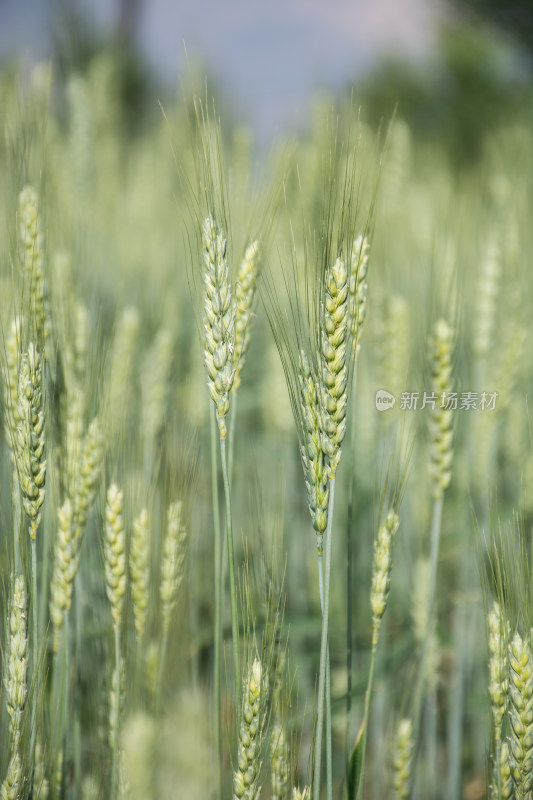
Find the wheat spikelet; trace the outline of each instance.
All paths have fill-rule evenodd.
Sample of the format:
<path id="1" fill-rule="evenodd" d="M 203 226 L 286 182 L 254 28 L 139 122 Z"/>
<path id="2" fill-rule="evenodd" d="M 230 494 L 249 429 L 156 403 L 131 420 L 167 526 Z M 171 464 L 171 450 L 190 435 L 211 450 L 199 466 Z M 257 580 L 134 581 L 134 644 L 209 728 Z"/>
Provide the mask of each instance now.
<path id="1" fill-rule="evenodd" d="M 271 763 L 271 800 L 287 800 L 289 788 L 289 762 L 288 764 L 289 751 L 284 730 L 282 725 L 279 721 L 273 727 L 271 735 L 271 745 L 270 749 Z"/>
<path id="2" fill-rule="evenodd" d="M 310 788 L 311 787 L 307 786 L 302 790 L 296 787 L 293 788 L 293 800 L 310 800 L 311 795 L 310 792 Z"/>
<path id="3" fill-rule="evenodd" d="M 480 274 L 477 284 L 477 305 L 476 324 L 474 329 L 473 350 L 479 357 L 484 358 L 488 355 L 492 342 L 493 329 L 496 316 L 501 267 L 501 250 L 497 237 L 493 235 L 487 240 L 484 256 L 481 265 Z"/>
<path id="4" fill-rule="evenodd" d="M 510 644 L 509 651 L 509 692 L 508 696 L 509 708 L 510 734 L 508 742 L 509 748 L 509 759 L 516 800 L 525 800 L 529 795 L 533 782 L 533 666 L 530 645 L 516 632 Z"/>
<path id="5" fill-rule="evenodd" d="M 525 345 L 528 338 L 528 333 L 524 325 L 512 318 L 508 327 L 505 328 L 497 372 L 494 383 L 498 388 L 498 411 L 500 412 L 509 407 L 524 351 Z"/>
<path id="6" fill-rule="evenodd" d="M 414 748 L 412 719 L 405 718 L 400 721 L 398 727 L 395 742 L 395 746 L 393 758 L 393 780 L 394 796 L 399 800 L 406 800 L 409 796 L 411 781 L 412 758 Z"/>
<path id="7" fill-rule="evenodd" d="M 488 617 L 488 623 L 489 635 L 488 639 L 489 651 L 489 693 L 491 701 L 496 744 L 501 741 L 502 725 L 507 703 L 508 685 L 508 666 L 507 662 L 508 646 L 507 640 L 509 627 L 504 618 L 498 603 L 494 602 Z"/>
<path id="8" fill-rule="evenodd" d="M 135 630 L 138 644 L 143 642 L 149 594 L 150 524 L 147 509 L 143 508 L 133 523 L 133 531 L 131 540 L 129 564 L 130 568 L 130 581 L 133 606 Z"/>
<path id="9" fill-rule="evenodd" d="M 20 254 L 20 259 L 23 271 L 29 278 L 29 293 L 31 314 L 37 340 L 41 347 L 47 332 L 45 305 L 44 276 L 43 267 L 44 253 L 43 238 L 38 207 L 38 195 L 32 186 L 26 186 L 19 194 L 18 231 Z"/>
<path id="10" fill-rule="evenodd" d="M 84 198 L 91 178 L 91 166 L 94 138 L 93 123 L 91 111 L 90 92 L 87 80 L 79 75 L 70 76 L 67 87 L 67 92 L 69 107 L 69 138 L 70 160 L 74 185 L 74 191 L 78 197 Z"/>
<path id="11" fill-rule="evenodd" d="M 22 771 L 22 765 L 19 753 L 15 752 L 11 757 L 8 767 L 7 774 L 0 790 L 0 800 L 20 800 L 23 796 L 23 785 L 24 781 Z"/>
<path id="12" fill-rule="evenodd" d="M 497 786 L 495 797 L 499 800 L 511 800 L 513 797 L 513 777 L 512 779 L 509 751 L 509 747 L 507 742 L 503 742 L 500 751 L 500 767 L 501 789 L 501 794 L 498 793 Z"/>
<path id="13" fill-rule="evenodd" d="M 451 478 L 451 466 L 453 455 L 453 448 L 452 444 L 453 436 L 453 411 L 444 407 L 449 393 L 452 391 L 452 373 L 453 331 L 444 319 L 440 319 L 436 322 L 434 337 L 432 341 L 432 390 L 436 397 L 435 408 L 432 409 L 429 426 L 430 436 L 431 471 L 433 481 L 433 496 L 435 500 L 440 499 L 448 486 Z"/>
<path id="14" fill-rule="evenodd" d="M 265 720 L 265 708 L 266 702 L 264 677 L 261 663 L 259 659 L 255 658 L 248 671 L 244 684 L 241 719 L 239 735 L 237 769 L 234 773 L 233 786 L 233 794 L 234 800 L 256 800 L 259 792 L 258 781 L 261 765 L 261 751 Z"/>
<path id="15" fill-rule="evenodd" d="M 123 311 L 117 325 L 111 359 L 107 399 L 107 412 L 104 419 L 111 431 L 115 431 L 123 424 L 131 395 L 129 384 L 130 374 L 134 356 L 136 342 L 140 323 L 138 311 L 131 306 Z"/>
<path id="16" fill-rule="evenodd" d="M 81 447 L 80 462 L 75 464 L 75 471 L 70 481 L 74 489 L 74 501 L 67 498 L 58 512 L 58 521 L 59 525 L 54 550 L 54 567 L 52 576 L 50 602 L 50 615 L 54 630 L 53 641 L 54 652 L 58 652 L 65 617 L 70 610 L 74 580 L 78 571 L 83 530 L 87 521 L 89 508 L 94 499 L 102 465 L 102 438 L 98 422 L 95 417 L 90 425 Z"/>
<path id="17" fill-rule="evenodd" d="M 76 533 L 77 539 L 81 538 L 82 531 L 87 521 L 90 507 L 95 499 L 98 483 L 103 465 L 103 436 L 98 419 L 95 416 L 89 425 L 83 444 L 81 458 L 73 503 L 77 530 Z"/>
<path id="18" fill-rule="evenodd" d="M 162 328 L 158 333 L 143 365 L 142 380 L 142 386 L 143 402 L 142 407 L 144 448 L 145 454 L 151 452 L 164 425 L 170 374 L 174 349 L 174 336 L 168 328 Z"/>
<path id="19" fill-rule="evenodd" d="M 58 653 L 65 616 L 69 613 L 71 605 L 72 587 L 78 564 L 78 558 L 76 545 L 72 503 L 68 498 L 58 512 L 58 529 L 54 551 L 54 563 L 50 595 L 50 617 L 54 628 L 53 641 L 54 652 Z"/>
<path id="20" fill-rule="evenodd" d="M 12 600 L 9 618 L 9 637 L 8 648 L 3 677 L 6 695 L 6 704 L 10 722 L 10 735 L 13 755 L 18 751 L 22 731 L 21 727 L 22 715 L 25 706 L 27 691 L 26 675 L 27 665 L 27 645 L 26 592 L 24 577 L 20 575 L 14 579 Z"/>
<path id="21" fill-rule="evenodd" d="M 319 396 L 321 437 L 322 449 L 327 458 L 326 466 L 329 477 L 333 479 L 340 460 L 341 448 L 346 428 L 346 417 L 348 398 L 347 388 L 348 374 L 346 353 L 348 329 L 348 273 L 345 263 L 341 258 L 337 258 L 333 266 L 327 269 L 325 277 L 324 298 L 321 332 Z"/>
<path id="22" fill-rule="evenodd" d="M 113 749 L 116 740 L 117 732 L 115 728 L 118 721 L 119 727 L 123 712 L 126 695 L 125 690 L 125 664 L 124 659 L 120 658 L 120 667 L 118 673 L 116 667 L 113 671 L 111 687 L 109 695 L 109 736 L 108 740 L 110 748 Z"/>
<path id="23" fill-rule="evenodd" d="M 430 565 L 429 559 L 419 558 L 415 565 L 414 572 L 411 610 L 415 640 L 421 648 L 424 644 L 424 640 L 427 634 L 426 648 L 424 665 L 424 680 L 428 691 L 435 689 L 438 681 L 439 655 L 438 641 L 435 630 L 435 619 L 433 619 L 429 631 L 427 630 L 428 626 Z"/>
<path id="24" fill-rule="evenodd" d="M 384 316 L 382 322 L 381 348 L 382 354 L 382 383 L 394 396 L 399 397 L 405 388 L 405 382 L 407 377 L 410 353 L 410 332 L 411 318 L 409 306 L 405 298 L 400 295 L 393 295 L 387 299 L 384 309 Z M 385 415 L 385 419 L 391 419 L 390 415 Z"/>
<path id="25" fill-rule="evenodd" d="M 235 290 L 236 305 L 235 320 L 235 342 L 233 356 L 233 362 L 235 370 L 233 385 L 234 392 L 241 384 L 240 375 L 243 368 L 251 334 L 251 326 L 260 262 L 260 249 L 258 241 L 254 241 L 246 250 L 237 274 Z"/>
<path id="26" fill-rule="evenodd" d="M 126 568 L 125 535 L 123 516 L 123 493 L 114 482 L 108 489 L 107 495 L 104 549 L 106 588 L 112 611 L 113 624 L 115 631 L 121 630 L 122 612 L 126 587 Z"/>
<path id="27" fill-rule="evenodd" d="M 160 651 L 157 641 L 150 641 L 146 648 L 144 655 L 144 675 L 146 688 L 151 699 L 155 701 L 158 689 L 160 657 Z"/>
<path id="28" fill-rule="evenodd" d="M 125 722 L 122 737 L 122 746 L 124 771 L 131 789 L 134 800 L 146 800 L 154 797 L 153 787 L 157 779 L 157 774 L 161 767 L 161 758 L 157 724 L 155 720 L 151 719 L 148 715 L 138 712 Z"/>
<path id="29" fill-rule="evenodd" d="M 183 579 L 185 554 L 186 530 L 182 520 L 182 503 L 179 501 L 169 505 L 168 514 L 167 534 L 164 541 L 162 558 L 160 594 L 163 632 L 167 633 L 170 626 L 171 617 L 179 589 Z"/>
<path id="30" fill-rule="evenodd" d="M 395 511 L 390 509 L 384 522 L 380 527 L 374 547 L 374 552 L 371 593 L 370 597 L 373 622 L 372 648 L 376 649 L 382 619 L 385 612 L 390 588 L 390 578 L 392 566 L 392 548 L 396 532 L 399 525 L 399 518 Z"/>
<path id="31" fill-rule="evenodd" d="M 21 490 L 24 510 L 30 521 L 30 537 L 35 540 L 41 517 L 41 508 L 44 502 L 45 492 L 46 461 L 45 456 L 44 417 L 42 409 L 42 382 L 41 357 L 36 347 L 31 342 L 26 353 L 22 355 L 18 386 L 18 411 L 20 423 L 17 429 L 15 450 L 19 484 Z"/>
<path id="32" fill-rule="evenodd" d="M 46 767 L 45 758 L 41 741 L 37 740 L 35 751 L 34 787 L 34 790 L 37 800 L 47 800 L 49 796 L 49 792 L 50 788 L 48 780 L 46 776 Z"/>
<path id="33" fill-rule="evenodd" d="M 366 304 L 368 263 L 369 243 L 366 236 L 359 235 L 354 242 L 351 257 L 351 267 L 349 279 L 349 298 L 348 325 L 352 343 L 353 357 L 356 358 L 359 352 L 362 329 L 366 316 Z"/>
<path id="34" fill-rule="evenodd" d="M 307 491 L 309 508 L 317 538 L 318 553 L 322 554 L 322 546 L 323 536 L 327 526 L 327 519 L 329 496 L 329 485 L 324 453 L 321 444 L 317 383 L 315 375 L 311 369 L 305 353 L 302 349 L 299 355 L 299 363 L 300 367 L 298 375 L 300 411 L 303 425 L 303 434 L 301 438 L 300 451 Z"/>
<path id="35" fill-rule="evenodd" d="M 209 216 L 203 223 L 203 255 L 205 267 L 204 274 L 204 360 L 208 374 L 209 393 L 216 407 L 217 419 L 221 438 L 225 438 L 227 434 L 225 419 L 229 409 L 229 395 L 234 381 L 235 369 L 233 359 L 235 347 L 235 305 L 232 295 L 226 251 L 226 239 L 223 232 Z"/>
<path id="36" fill-rule="evenodd" d="M 3 368 L 4 388 L 4 403 L 5 407 L 4 422 L 6 433 L 6 439 L 13 452 L 15 445 L 16 430 L 21 424 L 18 407 L 18 389 L 21 337 L 22 319 L 18 316 L 13 319 L 8 335 L 5 340 L 5 348 L 6 360 Z"/>
<path id="37" fill-rule="evenodd" d="M 82 800 L 98 800 L 101 796 L 100 788 L 99 783 L 97 779 L 94 774 L 89 774 L 84 777 L 82 784 Z"/>

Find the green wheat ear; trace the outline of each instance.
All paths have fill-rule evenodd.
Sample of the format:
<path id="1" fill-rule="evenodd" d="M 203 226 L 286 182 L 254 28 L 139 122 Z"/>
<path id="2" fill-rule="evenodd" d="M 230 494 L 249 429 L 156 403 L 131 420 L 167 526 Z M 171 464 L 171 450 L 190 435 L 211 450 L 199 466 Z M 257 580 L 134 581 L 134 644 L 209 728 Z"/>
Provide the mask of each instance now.
<path id="1" fill-rule="evenodd" d="M 20 422 L 16 432 L 15 451 L 19 483 L 21 490 L 24 510 L 30 522 L 30 538 L 35 540 L 41 518 L 41 510 L 45 496 L 46 461 L 45 454 L 45 424 L 42 406 L 42 370 L 40 353 L 34 344 L 30 343 L 27 352 L 22 355 L 19 374 L 18 393 L 18 415 Z"/>
<path id="2" fill-rule="evenodd" d="M 256 800 L 260 788 L 258 784 L 262 761 L 262 746 L 266 717 L 266 683 L 262 665 L 259 659 L 255 658 L 249 667 L 247 675 L 244 682 L 241 719 L 238 748 L 237 768 L 234 773 L 233 786 L 233 794 L 234 800 Z"/>
<path id="3" fill-rule="evenodd" d="M 223 440 L 228 435 L 225 419 L 229 410 L 230 394 L 236 371 L 234 360 L 235 346 L 235 303 L 233 298 L 226 252 L 227 241 L 224 234 L 212 218 L 204 219 L 202 240 L 204 265 L 204 359 L 208 375 L 208 384 L 210 396 L 215 404 L 220 436 Z"/>
<path id="4" fill-rule="evenodd" d="M 106 589 L 111 608 L 114 629 L 118 632 L 121 628 L 122 613 L 126 588 L 126 568 L 125 533 L 123 515 L 123 493 L 114 482 L 108 489 L 105 516 L 105 535 L 104 546 Z"/>
<path id="5" fill-rule="evenodd" d="M 451 467 L 453 455 L 453 411 L 445 407 L 447 398 L 452 389 L 453 350 L 454 340 L 453 330 L 444 319 L 439 319 L 436 324 L 432 345 L 432 389 L 436 396 L 437 400 L 431 414 L 430 428 L 431 473 L 433 480 L 433 496 L 435 500 L 440 499 L 451 481 Z"/>

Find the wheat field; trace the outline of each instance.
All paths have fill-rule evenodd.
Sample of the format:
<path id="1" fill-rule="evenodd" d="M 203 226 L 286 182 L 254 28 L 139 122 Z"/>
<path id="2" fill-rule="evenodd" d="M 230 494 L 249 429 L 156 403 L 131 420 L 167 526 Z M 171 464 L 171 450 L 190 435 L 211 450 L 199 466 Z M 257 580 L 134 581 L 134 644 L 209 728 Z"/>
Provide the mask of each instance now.
<path id="1" fill-rule="evenodd" d="M 222 124 L 209 91 L 187 92 L 132 131 L 120 110 L 112 56 L 102 53 L 84 75 L 70 74 L 63 91 L 49 65 L 38 64 L 24 80 L 12 71 L 1 72 L 0 209 L 2 432 L 0 444 L 0 642 L 0 777 L 2 798 L 328 800 L 531 798 L 533 786 L 533 620 L 531 530 L 533 507 L 533 450 L 528 403 L 533 377 L 530 254 L 532 250 L 532 132 L 513 120 L 484 137 L 478 161 L 458 173 L 437 145 L 417 146 L 400 110 L 375 131 L 355 103 L 318 102 L 310 130 L 259 156 L 247 128 Z"/>

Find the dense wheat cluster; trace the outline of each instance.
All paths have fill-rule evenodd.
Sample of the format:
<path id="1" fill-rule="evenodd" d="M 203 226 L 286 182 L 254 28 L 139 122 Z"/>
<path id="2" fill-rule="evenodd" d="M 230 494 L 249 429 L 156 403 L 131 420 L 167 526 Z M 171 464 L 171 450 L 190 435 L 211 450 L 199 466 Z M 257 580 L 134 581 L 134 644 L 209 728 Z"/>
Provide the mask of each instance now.
<path id="1" fill-rule="evenodd" d="M 210 100 L 181 100 L 132 134 L 120 114 L 112 56 L 101 55 L 62 88 L 50 68 L 38 65 L 24 83 L 13 72 L 0 74 L 0 282 L 2 414 L 0 449 L 0 653 L 0 796 L 7 799 L 172 798 L 291 800 L 411 798 L 531 798 L 533 780 L 533 610 L 531 545 L 533 454 L 527 399 L 533 389 L 531 268 L 533 195 L 532 132 L 511 122 L 483 140 L 478 161 L 457 173 L 436 146 L 415 147 L 400 112 L 378 135 L 351 104 L 330 113 L 318 106 L 310 132 L 256 165 L 247 130 L 220 128 Z"/>

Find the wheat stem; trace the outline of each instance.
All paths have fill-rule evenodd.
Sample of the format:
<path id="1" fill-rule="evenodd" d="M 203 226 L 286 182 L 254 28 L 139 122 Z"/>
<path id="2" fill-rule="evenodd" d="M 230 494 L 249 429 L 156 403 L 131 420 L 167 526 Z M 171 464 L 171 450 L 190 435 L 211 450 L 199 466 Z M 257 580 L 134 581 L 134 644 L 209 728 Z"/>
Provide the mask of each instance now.
<path id="1" fill-rule="evenodd" d="M 360 777 L 359 779 L 357 797 L 360 793 L 364 798 L 364 783 L 365 773 L 366 751 L 368 728 L 370 704 L 375 668 L 376 654 L 377 646 L 373 645 L 372 649 L 370 665 L 366 692 L 365 694 L 363 724 L 362 745 L 362 756 Z"/>
<path id="2" fill-rule="evenodd" d="M 112 759 L 112 788 L 111 797 L 114 798 L 118 796 L 118 773 L 119 751 L 119 733 L 120 711 L 121 688 L 120 683 L 121 679 L 120 672 L 120 629 L 117 625 L 114 630 L 115 636 L 115 662 L 116 684 L 116 693 L 114 710 L 114 720 L 113 741 L 112 746 L 113 750 Z"/>
<path id="3" fill-rule="evenodd" d="M 314 784 L 314 797 L 318 799 L 320 795 L 321 762 L 322 748 L 322 738 L 324 723 L 324 704 L 326 689 L 328 642 L 328 628 L 331 560 L 331 541 L 335 486 L 335 479 L 330 477 L 329 486 L 328 519 L 326 531 L 324 591 L 324 602 L 322 618 L 322 624 L 319 681 L 317 705 L 317 721 L 315 739 Z"/>
<path id="4" fill-rule="evenodd" d="M 332 800 L 329 792 L 332 784 L 332 749 L 331 726 L 331 702 L 330 679 L 330 662 L 329 641 L 327 646 L 326 667 L 326 770 L 327 782 L 328 800 Z M 323 563 L 323 555 L 319 553 L 317 561 L 318 565 L 319 591 L 321 610 L 322 616 L 324 613 L 324 586 Z"/>
<path id="5" fill-rule="evenodd" d="M 235 570 L 235 564 L 231 505 L 231 498 L 226 451 L 226 445 L 225 438 L 221 436 L 220 443 L 222 468 L 225 496 L 226 526 L 226 531 L 229 571 L 231 604 L 232 626 L 233 654 L 235 675 L 236 707 L 239 714 L 240 706 L 240 665 L 239 642 L 239 629 L 237 599 L 237 590 Z"/>
<path id="6" fill-rule="evenodd" d="M 211 439 L 211 473 L 214 531 L 214 575 L 215 599 L 214 650 L 214 718 L 215 736 L 217 787 L 219 800 L 222 800 L 222 753 L 221 730 L 221 653 L 222 631 L 222 580 L 221 537 L 218 492 L 217 447 L 217 435 L 218 429 L 216 419 L 216 412 L 213 405 L 210 415 Z"/>
<path id="7" fill-rule="evenodd" d="M 38 648 L 38 620 L 37 597 L 37 543 L 35 537 L 31 541 L 31 551 L 32 573 L 31 606 L 33 637 L 33 666 L 32 678 L 35 688 L 38 684 L 37 678 L 38 668 Z M 35 690 L 32 695 L 31 731 L 30 744 L 30 758 L 33 759 L 36 737 L 37 709 L 38 695 Z"/>

